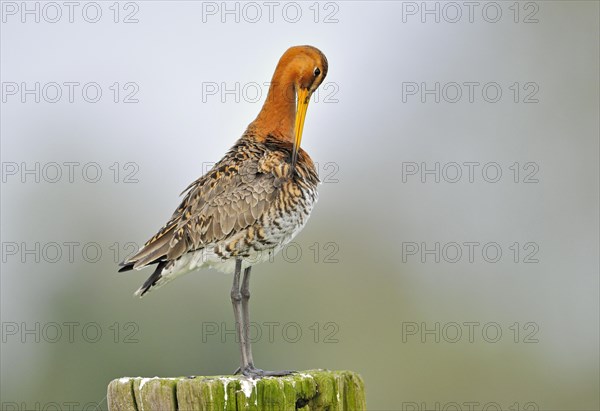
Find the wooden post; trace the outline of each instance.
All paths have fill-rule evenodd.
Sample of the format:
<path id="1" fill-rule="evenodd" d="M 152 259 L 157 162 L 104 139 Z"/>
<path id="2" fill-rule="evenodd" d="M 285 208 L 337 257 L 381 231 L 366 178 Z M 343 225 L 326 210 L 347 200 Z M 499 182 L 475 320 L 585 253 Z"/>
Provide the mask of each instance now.
<path id="1" fill-rule="evenodd" d="M 366 404 L 363 381 L 359 375 L 350 371 L 311 370 L 296 373 L 285 377 L 270 377 L 254 380 L 241 376 L 158 378 L 125 377 L 113 380 L 109 383 L 107 395 L 109 411 L 182 411 L 186 410 L 195 411 L 229 410 L 233 411 L 250 410 L 293 410 L 300 409 L 308 411 L 319 410 L 366 410 Z"/>

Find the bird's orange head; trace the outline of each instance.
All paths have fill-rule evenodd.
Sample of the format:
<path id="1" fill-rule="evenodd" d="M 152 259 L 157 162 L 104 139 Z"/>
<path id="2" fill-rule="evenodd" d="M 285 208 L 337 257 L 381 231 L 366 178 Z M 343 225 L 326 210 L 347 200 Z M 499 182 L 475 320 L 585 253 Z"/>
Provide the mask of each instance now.
<path id="1" fill-rule="evenodd" d="M 274 82 L 292 83 L 297 93 L 304 90 L 311 94 L 317 89 L 327 75 L 328 63 L 324 54 L 319 49 L 306 45 L 304 46 L 295 46 L 288 49 L 280 59 L 273 77 Z"/>
<path id="2" fill-rule="evenodd" d="M 272 79 L 267 100 L 255 122 L 265 131 L 293 141 L 292 166 L 296 163 L 298 152 L 300 146 L 306 113 L 311 95 L 319 86 L 327 75 L 328 63 L 324 54 L 317 48 L 307 45 L 290 47 L 280 59 Z"/>

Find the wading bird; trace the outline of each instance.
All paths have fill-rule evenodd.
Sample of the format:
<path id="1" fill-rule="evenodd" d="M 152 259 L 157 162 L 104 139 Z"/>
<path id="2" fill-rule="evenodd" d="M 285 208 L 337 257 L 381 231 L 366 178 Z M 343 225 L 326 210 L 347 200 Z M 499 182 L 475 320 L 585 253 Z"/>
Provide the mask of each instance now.
<path id="1" fill-rule="evenodd" d="M 184 199 L 166 224 L 134 255 L 123 262 L 119 271 L 137 270 L 156 263 L 156 269 L 135 294 L 140 296 L 165 284 L 180 275 L 200 268 L 214 268 L 234 275 L 231 296 L 241 354 L 240 373 L 248 377 L 277 376 L 287 375 L 291 371 L 265 371 L 255 367 L 249 337 L 249 285 L 251 268 L 254 264 L 265 261 L 285 246 L 304 226 L 317 199 L 317 185 L 319 181 L 313 161 L 300 146 L 306 113 L 311 95 L 319 86 L 327 75 L 328 63 L 323 53 L 313 46 L 298 46 L 289 48 L 282 56 L 274 73 L 266 100 L 258 116 L 247 128 L 244 134 L 214 167 L 184 190 Z"/>

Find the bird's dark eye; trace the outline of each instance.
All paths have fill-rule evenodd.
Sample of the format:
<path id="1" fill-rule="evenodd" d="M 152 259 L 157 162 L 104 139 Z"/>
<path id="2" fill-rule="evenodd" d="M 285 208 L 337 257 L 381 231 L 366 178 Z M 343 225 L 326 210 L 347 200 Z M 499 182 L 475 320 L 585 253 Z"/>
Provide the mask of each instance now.
<path id="1" fill-rule="evenodd" d="M 321 72 L 319 68 L 317 66 L 314 70 L 314 75 L 316 78 L 319 74 L 320 75 Z"/>

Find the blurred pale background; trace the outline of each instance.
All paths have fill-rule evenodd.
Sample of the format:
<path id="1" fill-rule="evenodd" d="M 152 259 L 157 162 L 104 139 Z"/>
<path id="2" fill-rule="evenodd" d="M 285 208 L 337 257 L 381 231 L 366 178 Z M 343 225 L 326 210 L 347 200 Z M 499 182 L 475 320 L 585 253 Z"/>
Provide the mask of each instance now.
<path id="1" fill-rule="evenodd" d="M 99 3 L 102 14 L 95 24 L 83 19 L 95 20 L 96 7 L 79 2 L 69 23 L 69 7 L 57 9 L 38 2 L 40 22 L 21 11 L 22 2 L 2 2 L 1 77 L 3 88 L 1 119 L 2 155 L 1 389 L 2 409 L 76 405 L 77 409 L 103 402 L 107 382 L 118 377 L 230 374 L 238 365 L 238 347 L 231 336 L 230 277 L 211 271 L 193 273 L 140 300 L 131 295 L 151 271 L 117 274 L 115 264 L 156 231 L 178 204 L 178 194 L 224 153 L 257 114 L 278 57 L 291 45 L 312 44 L 329 57 L 329 75 L 307 117 L 303 146 L 319 164 L 322 180 L 319 202 L 307 226 L 286 254 L 253 269 L 252 319 L 262 328 L 254 348 L 258 367 L 269 369 L 352 369 L 364 376 L 370 409 L 441 409 L 452 406 L 501 409 L 599 410 L 598 269 L 599 3 L 595 2 L 477 3 L 469 18 L 469 6 L 394 2 L 275 3 L 270 21 L 268 4 L 165 2 Z M 83 85 L 95 82 L 103 93 L 98 103 L 89 103 L 82 96 Z M 40 102 L 21 88 L 34 89 L 38 81 Z M 439 82 L 439 103 L 423 89 L 434 89 Z M 65 162 L 77 162 L 71 182 Z M 470 182 L 466 162 L 478 162 Z M 439 10 L 439 22 L 421 9 Z M 68 82 L 78 82 L 70 103 Z M 426 172 L 439 163 L 439 178 Z M 479 83 L 469 101 L 469 82 Z M 492 183 L 496 168 L 503 170 L 499 181 Z M 62 97 L 55 103 L 56 86 L 61 85 Z M 455 183 L 455 162 L 463 174 Z M 498 246 L 503 254 L 492 262 Z"/>

